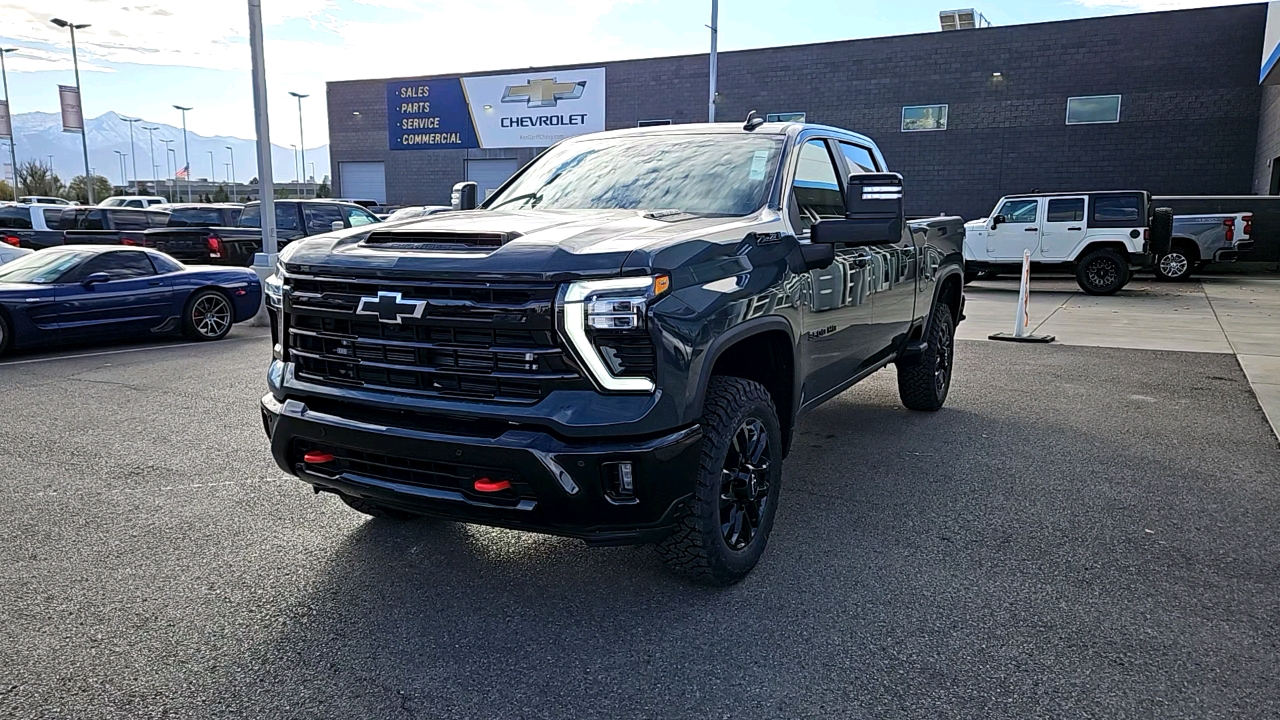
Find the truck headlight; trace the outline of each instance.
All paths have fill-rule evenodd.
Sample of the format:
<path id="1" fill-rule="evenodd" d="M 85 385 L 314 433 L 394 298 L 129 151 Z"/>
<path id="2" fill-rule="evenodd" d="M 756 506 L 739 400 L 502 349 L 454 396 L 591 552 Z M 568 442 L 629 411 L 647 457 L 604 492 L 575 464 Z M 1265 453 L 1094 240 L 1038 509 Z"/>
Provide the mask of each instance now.
<path id="1" fill-rule="evenodd" d="M 653 348 L 646 331 L 647 311 L 650 305 L 670 289 L 670 278 L 665 275 L 575 282 L 566 287 L 562 300 L 564 335 L 594 380 L 605 390 L 627 392 L 653 392 L 656 387 L 653 377 Z"/>
<path id="2" fill-rule="evenodd" d="M 283 266 L 277 266 L 275 273 L 267 278 L 264 283 L 264 293 L 266 297 L 268 307 L 282 308 L 283 283 Z"/>

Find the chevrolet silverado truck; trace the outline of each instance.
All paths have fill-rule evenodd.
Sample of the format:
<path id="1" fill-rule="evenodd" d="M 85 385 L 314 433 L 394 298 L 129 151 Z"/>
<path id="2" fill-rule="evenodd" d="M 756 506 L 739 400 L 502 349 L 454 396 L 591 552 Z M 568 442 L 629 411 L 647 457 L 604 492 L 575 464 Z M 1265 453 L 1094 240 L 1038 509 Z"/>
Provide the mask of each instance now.
<path id="1" fill-rule="evenodd" d="M 1090 295 L 1113 295 L 1128 285 L 1134 268 L 1152 267 L 1155 259 L 1169 251 L 1174 213 L 1166 207 L 1154 208 L 1150 194 L 1144 191 L 1112 191 L 1108 192 L 1018 195 L 1002 197 L 991 217 L 967 223 L 964 246 L 965 268 L 970 281 L 980 273 L 1020 272 L 1025 253 L 1029 253 L 1033 268 L 1044 270 L 1070 270 L 1081 288 Z"/>
<path id="2" fill-rule="evenodd" d="M 392 225 L 357 228 L 290 244 L 267 287 L 275 347 L 260 415 L 279 467 L 369 516 L 402 519 L 423 515 L 579 538 L 592 545 L 654 545 L 673 568 L 717 586 L 739 581 L 754 567 L 766 546 L 780 498 L 783 465 L 804 414 L 889 364 L 896 364 L 901 402 L 914 411 L 938 411 L 951 389 L 955 327 L 963 316 L 962 219 L 905 220 L 902 177 L 888 172 L 882 154 L 869 138 L 836 128 L 751 120 L 745 125 L 686 125 L 605 132 L 560 141 L 526 166 L 477 209 L 474 182 L 455 187 L 455 211 Z"/>
<path id="3" fill-rule="evenodd" d="M 261 211 L 259 202 L 252 202 L 242 206 L 223 206 L 228 222 L 213 226 L 193 223 L 180 227 L 167 227 L 150 231 L 143 236 L 143 243 L 147 246 L 164 252 L 183 262 L 216 265 L 250 266 L 256 253 L 261 252 Z M 281 247 L 297 239 L 332 232 L 335 227 L 351 228 L 380 222 L 376 216 L 362 207 L 352 203 L 320 199 L 316 200 L 275 200 L 276 233 Z"/>

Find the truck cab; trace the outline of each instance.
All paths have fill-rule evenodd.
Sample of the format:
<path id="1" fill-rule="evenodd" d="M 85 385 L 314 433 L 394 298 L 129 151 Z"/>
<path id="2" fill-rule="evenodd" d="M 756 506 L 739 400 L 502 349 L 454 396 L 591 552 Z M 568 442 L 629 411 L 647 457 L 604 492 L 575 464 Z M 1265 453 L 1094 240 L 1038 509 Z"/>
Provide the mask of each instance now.
<path id="1" fill-rule="evenodd" d="M 1142 191 L 1114 191 L 1110 192 L 1017 195 L 1001 198 L 990 218 L 967 223 L 964 249 L 967 273 L 1015 271 L 1028 255 L 1034 266 L 1073 270 L 1082 289 L 1091 294 L 1108 295 L 1116 293 L 1128 283 L 1133 268 L 1151 266 L 1153 254 L 1153 222 L 1162 233 L 1166 248 L 1172 220 L 1171 214 L 1154 211 L 1149 193 Z"/>

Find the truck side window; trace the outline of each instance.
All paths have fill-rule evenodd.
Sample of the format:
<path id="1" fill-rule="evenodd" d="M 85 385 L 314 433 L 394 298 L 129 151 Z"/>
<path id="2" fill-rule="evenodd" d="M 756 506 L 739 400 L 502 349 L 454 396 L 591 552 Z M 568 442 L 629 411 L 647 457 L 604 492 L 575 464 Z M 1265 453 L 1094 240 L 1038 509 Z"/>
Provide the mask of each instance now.
<path id="1" fill-rule="evenodd" d="M 336 222 L 343 223 L 342 213 L 336 206 L 323 204 L 307 204 L 302 207 L 308 234 L 320 234 L 332 231 L 332 224 Z"/>
<path id="2" fill-rule="evenodd" d="M 792 189 L 792 203 L 789 211 L 800 232 L 808 232 L 811 227 L 821 219 L 836 219 L 845 217 L 845 205 L 835 165 L 824 140 L 809 140 L 800 149 L 794 183 Z"/>
<path id="3" fill-rule="evenodd" d="M 875 160 L 868 149 L 842 141 L 839 143 L 841 151 L 845 158 L 851 172 L 873 173 L 878 171 Z"/>
<path id="4" fill-rule="evenodd" d="M 1039 200 L 1011 200 L 1004 203 L 997 215 L 1003 215 L 1008 223 L 1015 224 L 1031 224 L 1036 222 Z"/>
<path id="5" fill-rule="evenodd" d="M 0 209 L 0 228 L 9 229 L 32 229 L 32 225 L 30 215 L 30 208 L 19 206 L 12 206 Z"/>
<path id="6" fill-rule="evenodd" d="M 1100 223 L 1132 223 L 1136 225 L 1141 225 L 1140 212 L 1141 198 L 1136 195 L 1116 195 L 1114 196 L 1096 196 L 1093 200 L 1093 221 Z"/>
<path id="7" fill-rule="evenodd" d="M 100 209 L 96 209 L 88 212 L 83 218 L 80 223 L 80 229 L 87 230 L 104 230 L 104 211 Z"/>
<path id="8" fill-rule="evenodd" d="M 378 222 L 377 218 L 369 212 L 355 208 L 343 208 L 350 226 L 357 227 L 372 224 Z"/>
<path id="9" fill-rule="evenodd" d="M 149 225 L 146 215 L 142 212 L 129 210 L 123 210 L 119 211 L 112 211 L 113 226 L 118 230 L 143 230 L 148 229 Z"/>
<path id="10" fill-rule="evenodd" d="M 1072 199 L 1052 199 L 1048 201 L 1046 222 L 1054 223 L 1083 222 L 1085 212 L 1085 202 L 1083 198 L 1074 198 Z"/>

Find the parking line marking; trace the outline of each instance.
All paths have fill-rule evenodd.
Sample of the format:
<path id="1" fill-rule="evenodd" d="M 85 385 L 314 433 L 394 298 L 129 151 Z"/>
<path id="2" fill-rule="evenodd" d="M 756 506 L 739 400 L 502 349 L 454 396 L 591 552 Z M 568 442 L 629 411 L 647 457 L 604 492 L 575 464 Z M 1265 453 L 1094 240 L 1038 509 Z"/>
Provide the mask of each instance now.
<path id="1" fill-rule="evenodd" d="M 200 346 L 206 346 L 210 343 L 200 342 L 190 342 L 171 345 L 161 345 L 136 348 L 69 355 L 14 361 L 0 363 L 0 367 L 31 364 L 96 357 L 156 350 L 161 350 Z M 253 339 L 270 338 L 269 334 L 248 336 L 226 339 L 218 342 L 233 342 Z"/>

